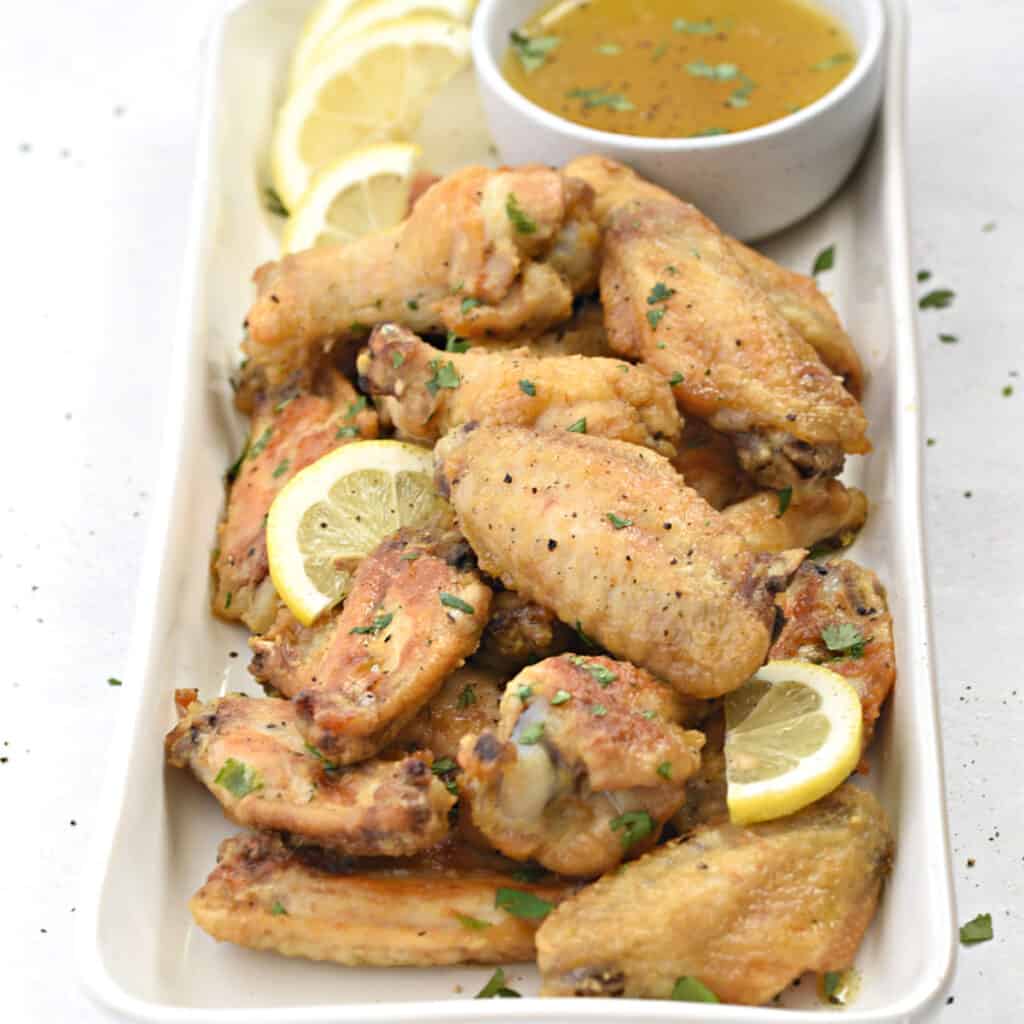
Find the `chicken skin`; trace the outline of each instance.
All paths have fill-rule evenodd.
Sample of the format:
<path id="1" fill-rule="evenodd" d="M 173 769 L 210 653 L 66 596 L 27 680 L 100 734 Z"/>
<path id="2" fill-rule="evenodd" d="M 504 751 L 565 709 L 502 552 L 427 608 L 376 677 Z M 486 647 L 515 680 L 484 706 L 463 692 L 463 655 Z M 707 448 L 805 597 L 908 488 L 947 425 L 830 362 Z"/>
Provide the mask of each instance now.
<path id="1" fill-rule="evenodd" d="M 847 488 L 836 480 L 812 480 L 792 488 L 788 500 L 775 491 L 760 492 L 723 510 L 723 518 L 739 532 L 750 547 L 759 552 L 775 552 L 798 547 L 809 548 L 824 540 L 835 537 L 850 538 L 862 527 L 867 517 L 868 505 L 865 495 L 856 488 Z"/>
<path id="2" fill-rule="evenodd" d="M 859 400 L 863 392 L 864 372 L 858 353 L 831 305 L 818 288 L 814 279 L 782 267 L 762 254 L 728 236 L 723 236 L 725 244 L 733 257 L 786 321 L 814 348 L 823 362 L 833 373 L 842 378 L 847 390 Z M 595 191 L 594 214 L 601 226 L 605 228 L 614 209 L 634 200 L 677 201 L 671 193 L 643 179 L 627 166 L 603 157 L 593 155 L 577 158 L 565 166 L 564 173 L 587 182 Z"/>
<path id="3" fill-rule="evenodd" d="M 842 470 L 845 455 L 869 452 L 864 411 L 808 344 L 779 312 L 746 273 L 717 227 L 690 204 L 667 198 L 663 200 L 635 200 L 611 211 L 605 236 L 601 288 L 610 343 L 615 352 L 654 367 L 670 381 L 683 412 L 706 419 L 714 429 L 733 435 L 742 467 L 766 487 L 781 488 L 813 476 L 834 476 Z"/>
<path id="4" fill-rule="evenodd" d="M 511 676 L 529 664 L 568 651 L 579 637 L 549 610 L 540 605 L 527 601 L 512 591 L 498 591 L 492 602 L 490 619 L 484 631 L 480 646 L 473 658 L 473 662 Z"/>
<path id="5" fill-rule="evenodd" d="M 676 455 L 671 458 L 672 464 L 688 486 L 692 488 L 715 509 L 720 510 L 748 496 L 758 488 L 739 465 L 735 447 L 727 435 L 720 433 L 698 418 L 688 417 L 685 422 Z"/>
<path id="6" fill-rule="evenodd" d="M 473 350 L 493 353 L 521 348 L 527 348 L 532 356 L 541 357 L 578 355 L 598 357 L 612 357 L 604 324 L 603 310 L 599 302 L 593 299 L 583 299 L 577 306 L 570 320 L 541 334 L 532 333 L 504 338 L 474 338 L 471 344 Z"/>
<path id="7" fill-rule="evenodd" d="M 756 555 L 722 516 L 684 484 L 667 460 L 639 446 L 568 432 L 541 434 L 514 428 L 462 429 L 444 438 L 435 449 L 440 491 L 449 495 L 461 530 L 477 554 L 481 569 L 524 598 L 550 607 L 563 622 L 572 623 L 607 650 L 669 681 L 684 695 L 701 698 L 716 697 L 737 687 L 762 664 L 769 648 L 774 615 L 772 592 L 780 590 L 803 557 L 801 550 L 776 556 Z"/>
<path id="8" fill-rule="evenodd" d="M 719 708 L 699 725 L 705 736 L 705 743 L 701 753 L 701 763 L 699 769 L 687 782 L 685 804 L 671 817 L 671 823 L 678 833 L 685 837 L 701 825 L 729 823 L 726 766 L 724 747 L 725 731 L 725 715 Z"/>
<path id="9" fill-rule="evenodd" d="M 306 740 L 331 760 L 345 765 L 370 757 L 392 742 L 418 711 L 439 691 L 445 679 L 475 650 L 488 617 L 491 594 L 471 566 L 471 553 L 459 539 L 402 531 L 387 539 L 359 565 L 343 609 L 307 629 L 283 611 L 269 633 L 249 642 L 256 654 L 249 669 L 257 679 L 296 701 L 299 729 Z"/>
<path id="10" fill-rule="evenodd" d="M 294 384 L 271 391 L 261 391 L 252 397 L 252 423 L 249 439 L 235 467 L 224 518 L 218 529 L 218 544 L 213 563 L 215 585 L 211 608 L 220 618 L 242 621 L 257 633 L 268 627 L 276 611 L 277 597 L 269 573 L 265 536 L 266 516 L 275 496 L 295 474 L 333 449 L 354 440 L 376 438 L 378 431 L 377 414 L 337 370 L 330 366 L 310 375 L 310 388 Z"/>
<path id="11" fill-rule="evenodd" d="M 840 971 L 850 966 L 875 911 L 882 884 L 889 871 L 894 846 L 884 813 L 874 796 L 847 783 L 832 794 L 791 816 L 745 828 L 724 824 L 699 827 L 688 839 L 670 843 L 648 854 L 625 870 L 607 875 L 550 914 L 536 936 L 544 995 L 669 999 L 680 978 L 696 979 L 725 1003 L 763 1005 L 806 971 Z"/>
<path id="12" fill-rule="evenodd" d="M 828 668 L 846 677 L 861 698 L 863 719 L 863 744 L 865 749 L 870 742 L 879 713 L 895 682 L 896 660 L 891 619 L 884 590 L 875 574 L 849 560 L 830 560 L 822 564 L 810 560 L 801 566 L 788 588 L 775 599 L 784 619 L 783 627 L 770 652 L 770 660 L 796 659 L 827 664 Z"/>
<path id="13" fill-rule="evenodd" d="M 682 426 L 670 387 L 656 371 L 617 360 L 582 356 L 534 357 L 527 348 L 492 354 L 480 352 L 442 353 L 395 323 L 375 328 L 368 348 L 358 356 L 360 383 L 375 396 L 388 396 L 387 413 L 401 436 L 430 443 L 466 422 L 527 427 L 539 430 L 575 430 L 651 447 L 672 456 Z"/>
<path id="14" fill-rule="evenodd" d="M 220 843 L 217 866 L 189 904 L 196 923 L 212 937 L 246 947 L 351 966 L 428 966 L 464 963 L 506 963 L 532 960 L 535 955 L 534 936 L 540 920 L 517 917 L 496 906 L 496 892 L 512 888 L 554 905 L 573 893 L 575 885 L 553 877 L 532 884 L 516 878 L 516 865 L 496 855 L 448 844 L 425 855 L 397 860 L 352 860 L 312 847 L 293 848 L 275 834 L 239 834 Z"/>
<path id="15" fill-rule="evenodd" d="M 569 318 L 574 295 L 594 290 L 601 234 L 591 215 L 592 192 L 586 184 L 538 164 L 496 171 L 469 166 L 435 183 L 418 199 L 407 219 L 393 229 L 345 245 L 314 248 L 263 266 L 254 274 L 259 295 L 249 313 L 243 350 L 274 384 L 333 345 L 361 340 L 369 327 L 382 322 L 399 322 L 421 333 L 452 331 L 461 337 L 506 336 L 531 331 L 538 333 Z"/>
<path id="16" fill-rule="evenodd" d="M 655 844 L 663 824 L 685 801 L 685 781 L 699 767 L 703 735 L 680 727 L 687 705 L 675 692 L 635 666 L 603 657 L 589 658 L 571 654 L 545 660 L 520 672 L 509 684 L 501 701 L 501 717 L 497 730 L 463 737 L 459 750 L 460 787 L 470 805 L 473 823 L 499 851 L 518 860 L 533 859 L 561 875 L 596 876 Z"/>
<path id="17" fill-rule="evenodd" d="M 431 773 L 431 756 L 417 753 L 395 761 L 371 761 L 347 770 L 338 770 L 308 749 L 297 726 L 297 708 L 291 701 L 234 695 L 203 703 L 195 700 L 195 691 L 178 691 L 176 697 L 183 717 L 165 739 L 167 761 L 177 767 L 188 767 L 220 802 L 227 816 L 238 824 L 254 828 L 282 830 L 307 841 L 353 855 L 409 856 L 436 845 L 448 835 L 448 812 L 455 802 L 443 783 Z"/>

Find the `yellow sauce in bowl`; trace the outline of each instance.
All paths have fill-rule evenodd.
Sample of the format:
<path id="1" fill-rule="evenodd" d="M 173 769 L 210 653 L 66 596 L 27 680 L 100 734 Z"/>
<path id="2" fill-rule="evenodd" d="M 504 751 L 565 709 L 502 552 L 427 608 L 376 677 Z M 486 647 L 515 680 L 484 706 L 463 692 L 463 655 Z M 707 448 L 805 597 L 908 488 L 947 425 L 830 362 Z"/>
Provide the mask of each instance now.
<path id="1" fill-rule="evenodd" d="M 501 68 L 508 82 L 529 100 L 552 113 L 590 128 L 623 134 L 665 138 L 698 137 L 741 131 L 782 118 L 817 100 L 844 79 L 856 63 L 856 48 L 846 29 L 830 15 L 805 0 L 558 0 L 546 5 L 512 36 Z"/>

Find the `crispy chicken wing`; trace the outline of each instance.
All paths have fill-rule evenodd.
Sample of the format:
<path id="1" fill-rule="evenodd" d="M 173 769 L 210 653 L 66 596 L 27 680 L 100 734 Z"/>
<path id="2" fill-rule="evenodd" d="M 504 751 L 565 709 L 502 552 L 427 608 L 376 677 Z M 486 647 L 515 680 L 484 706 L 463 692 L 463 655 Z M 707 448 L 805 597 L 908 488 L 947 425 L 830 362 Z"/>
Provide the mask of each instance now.
<path id="1" fill-rule="evenodd" d="M 843 379 L 847 388 L 854 397 L 860 399 L 863 388 L 863 367 L 852 341 L 843 328 L 835 312 L 812 278 L 787 269 L 729 236 L 723 238 L 732 255 L 785 319 L 816 351 L 827 367 Z M 585 156 L 572 161 L 564 168 L 564 173 L 585 181 L 595 190 L 594 213 L 599 223 L 605 227 L 614 209 L 635 199 L 674 200 L 672 194 L 643 179 L 627 166 L 601 156 Z"/>
<path id="2" fill-rule="evenodd" d="M 663 846 L 622 871 L 611 873 L 563 904 L 546 919 L 536 937 L 544 994 L 552 996 L 616 996 L 669 999 L 677 980 L 686 976 L 700 981 L 723 1002 L 763 1005 L 805 971 L 841 970 L 850 966 L 876 908 L 881 886 L 889 870 L 893 845 L 884 813 L 874 796 L 848 784 L 795 815 L 746 828 L 726 824 L 698 828 L 688 839 Z"/>
<path id="3" fill-rule="evenodd" d="M 699 766 L 703 735 L 679 727 L 687 708 L 677 693 L 635 666 L 603 657 L 564 655 L 528 667 L 510 682 L 501 701 L 501 719 L 497 730 L 464 737 L 460 745 L 461 789 L 470 802 L 473 823 L 502 853 L 519 860 L 531 858 L 562 875 L 595 876 L 656 843 L 662 825 L 685 801 L 685 781 Z"/>
<path id="4" fill-rule="evenodd" d="M 712 698 L 737 687 L 761 665 L 770 645 L 774 611 L 772 597 L 803 558 L 800 550 L 773 557 L 756 555 L 712 507 L 685 485 L 666 460 L 643 447 L 567 432 L 544 434 L 503 427 L 467 429 L 448 435 L 436 448 L 440 488 L 449 495 L 461 529 L 479 558 L 481 568 L 523 597 L 551 608 L 562 621 L 575 624 L 612 654 L 631 661 L 672 682 L 682 694 Z"/>
<path id="5" fill-rule="evenodd" d="M 377 415 L 335 368 L 325 368 L 311 375 L 311 388 L 293 384 L 270 392 L 262 391 L 254 396 L 250 437 L 235 468 L 224 519 L 218 529 L 218 545 L 212 565 L 216 583 L 211 608 L 221 618 L 244 621 L 256 633 L 268 627 L 277 607 L 276 593 L 269 575 L 265 536 L 266 515 L 275 496 L 297 472 L 335 448 L 352 440 L 377 437 Z"/>
<path id="6" fill-rule="evenodd" d="M 464 337 L 501 336 L 545 329 L 570 317 L 573 295 L 589 292 L 595 286 L 600 234 L 591 214 L 592 193 L 588 185 L 538 164 L 496 171 L 469 166 L 434 184 L 416 203 L 407 219 L 393 229 L 346 245 L 315 248 L 260 267 L 255 273 L 259 294 L 247 318 L 246 353 L 276 381 L 308 362 L 311 356 L 335 344 L 362 339 L 368 326 L 387 321 L 400 322 L 419 332 L 453 332 Z"/>
<path id="7" fill-rule="evenodd" d="M 874 573 L 848 560 L 831 560 L 823 564 L 808 560 L 802 565 L 785 591 L 777 596 L 776 601 L 784 617 L 784 625 L 770 652 L 771 660 L 793 658 L 818 663 L 827 663 L 829 668 L 845 676 L 858 692 L 862 702 L 865 749 L 869 743 L 882 705 L 894 685 L 896 674 L 896 661 L 891 619 L 884 589 Z"/>
<path id="8" fill-rule="evenodd" d="M 869 452 L 864 412 L 811 347 L 783 317 L 744 270 L 717 227 L 690 204 L 668 198 L 635 200 L 611 211 L 605 236 L 601 288 L 611 348 L 620 354 L 647 362 L 674 383 L 675 396 L 685 412 L 705 419 L 716 429 L 735 436 L 740 464 L 766 487 L 783 487 L 812 476 L 835 476 L 842 468 L 845 455 Z"/>
<path id="9" fill-rule="evenodd" d="M 498 352 L 527 347 L 531 356 L 541 357 L 578 355 L 602 357 L 612 357 L 604 324 L 603 310 L 599 302 L 593 299 L 586 299 L 578 303 L 569 321 L 541 334 L 527 334 L 505 338 L 475 338 L 472 343 L 472 349 L 487 352 Z"/>
<path id="10" fill-rule="evenodd" d="M 685 422 L 676 455 L 671 459 L 673 466 L 687 484 L 716 509 L 720 510 L 752 493 L 757 487 L 740 467 L 735 448 L 728 436 L 716 431 L 700 419 L 688 417 Z"/>
<path id="11" fill-rule="evenodd" d="M 235 835 L 221 843 L 217 866 L 189 904 L 196 923 L 212 937 L 251 948 L 353 966 L 426 966 L 465 963 L 502 963 L 533 960 L 534 936 L 539 921 L 517 917 L 495 906 L 498 888 L 514 888 L 555 904 L 573 892 L 574 885 L 555 878 L 535 883 L 520 882 L 513 874 L 517 866 L 498 856 L 450 845 L 427 855 L 399 860 L 350 860 L 310 847 L 290 848 L 281 838 L 268 833 Z"/>
<path id="12" fill-rule="evenodd" d="M 270 632 L 249 642 L 256 654 L 249 668 L 256 678 L 296 701 L 299 727 L 306 740 L 332 760 L 346 765 L 371 756 L 393 741 L 415 714 L 437 693 L 446 678 L 475 650 L 488 616 L 491 594 L 471 566 L 471 554 L 461 540 L 401 531 L 386 540 L 360 564 L 343 609 L 308 629 L 283 612 Z"/>
<path id="13" fill-rule="evenodd" d="M 188 767 L 218 800 L 231 820 L 248 827 L 282 830 L 307 841 L 355 855 L 407 856 L 441 843 L 448 833 L 448 812 L 455 802 L 443 783 L 432 774 L 430 755 L 416 754 L 392 761 L 373 761 L 345 770 L 336 770 L 307 747 L 297 726 L 297 708 L 291 701 L 234 695 L 204 703 L 195 701 L 195 691 L 178 691 L 176 696 L 183 716 L 165 738 L 166 759 L 177 767 Z"/>
<path id="14" fill-rule="evenodd" d="M 532 663 L 562 653 L 571 647 L 575 636 L 574 632 L 545 607 L 525 600 L 513 591 L 498 591 L 492 602 L 490 619 L 484 631 L 480 646 L 473 659 L 476 663 L 510 675 Z"/>
<path id="15" fill-rule="evenodd" d="M 705 737 L 705 744 L 701 752 L 701 763 L 699 769 L 687 782 L 685 803 L 671 818 L 671 825 L 683 836 L 688 835 L 701 825 L 720 824 L 729 822 L 727 799 L 727 783 L 724 747 L 725 727 L 724 715 L 719 708 L 700 725 Z"/>
<path id="16" fill-rule="evenodd" d="M 787 504 L 783 510 L 784 497 L 774 491 L 761 492 L 726 508 L 722 515 L 743 537 L 749 546 L 760 552 L 775 552 L 798 547 L 809 548 L 823 540 L 838 536 L 850 537 L 864 525 L 869 506 L 864 493 L 855 488 L 847 488 L 836 480 L 812 480 L 793 487 Z"/>
<path id="17" fill-rule="evenodd" d="M 498 353 L 441 353 L 398 324 L 385 324 L 375 328 L 368 348 L 361 353 L 357 362 L 362 386 L 376 396 L 387 396 L 387 414 L 402 436 L 429 443 L 466 422 L 530 427 L 537 430 L 576 430 L 651 447 L 672 456 L 682 426 L 670 387 L 656 371 L 617 360 L 582 356 L 536 357 L 527 348 Z"/>

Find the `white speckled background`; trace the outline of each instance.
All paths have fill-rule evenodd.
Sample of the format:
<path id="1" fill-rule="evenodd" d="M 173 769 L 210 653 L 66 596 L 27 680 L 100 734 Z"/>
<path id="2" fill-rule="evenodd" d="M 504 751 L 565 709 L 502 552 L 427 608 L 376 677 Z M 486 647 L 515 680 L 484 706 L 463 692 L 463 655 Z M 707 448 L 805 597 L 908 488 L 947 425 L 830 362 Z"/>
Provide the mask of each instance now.
<path id="1" fill-rule="evenodd" d="M 0 930 L 0 1019 L 13 1023 L 105 1021 L 76 987 L 72 939 L 80 865 L 103 772 L 132 770 L 106 762 L 105 749 L 124 692 L 106 681 L 123 675 L 166 398 L 167 341 L 179 283 L 193 154 L 200 44 L 213 5 L 202 1 L 38 0 L 7 16 L 0 44 L 0 177 L 5 235 L 2 253 L 4 399 L 0 405 L 4 445 L 0 494 L 0 577 L 5 664 L 0 674 L 0 800 L 5 826 L 0 856 L 3 926 Z M 1016 0 L 909 0 L 912 21 L 910 166 L 915 267 L 933 272 L 924 288 L 949 287 L 957 293 L 952 308 L 920 313 L 927 400 L 927 523 L 960 921 L 991 911 L 997 937 L 990 943 L 963 950 L 943 1021 L 1010 1020 L 1022 1001 L 1024 837 L 1024 681 L 1019 640 L 1024 620 L 1024 541 L 1019 519 L 1024 498 L 1024 326 L 1024 274 L 1017 243 L 1024 230 L 1024 142 L 1019 97 L 1024 88 L 1024 6 Z M 958 335 L 958 344 L 940 344 L 939 332 Z"/>

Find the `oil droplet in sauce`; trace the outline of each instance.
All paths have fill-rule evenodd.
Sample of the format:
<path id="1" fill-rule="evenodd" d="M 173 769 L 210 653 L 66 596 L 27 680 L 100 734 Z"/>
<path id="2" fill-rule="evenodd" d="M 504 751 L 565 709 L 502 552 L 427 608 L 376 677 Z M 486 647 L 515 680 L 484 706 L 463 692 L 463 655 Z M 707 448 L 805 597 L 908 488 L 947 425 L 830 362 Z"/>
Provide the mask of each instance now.
<path id="1" fill-rule="evenodd" d="M 666 138 L 695 137 L 736 132 L 780 119 L 814 102 L 841 82 L 853 68 L 857 55 L 852 38 L 838 20 L 805 0 L 615 0 L 562 0 L 544 7 L 511 36 L 502 71 L 512 86 L 535 104 L 566 119 L 591 128 L 623 134 Z"/>

